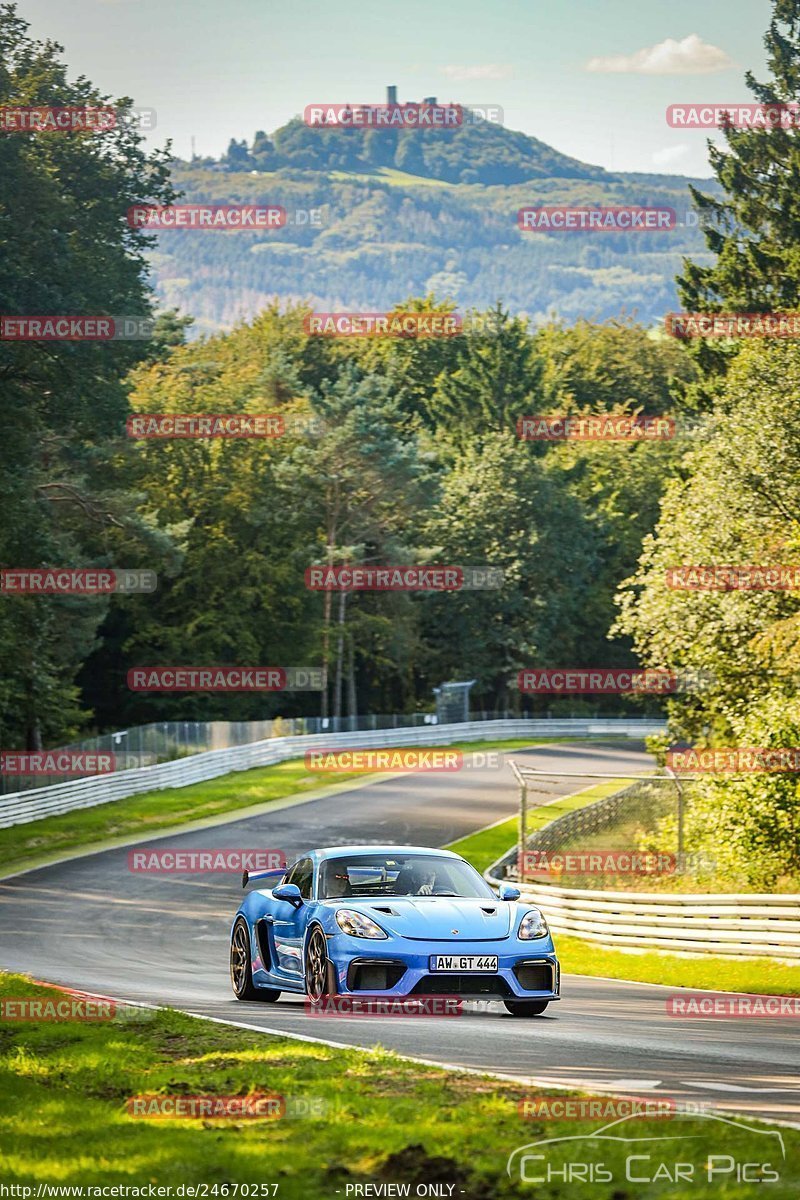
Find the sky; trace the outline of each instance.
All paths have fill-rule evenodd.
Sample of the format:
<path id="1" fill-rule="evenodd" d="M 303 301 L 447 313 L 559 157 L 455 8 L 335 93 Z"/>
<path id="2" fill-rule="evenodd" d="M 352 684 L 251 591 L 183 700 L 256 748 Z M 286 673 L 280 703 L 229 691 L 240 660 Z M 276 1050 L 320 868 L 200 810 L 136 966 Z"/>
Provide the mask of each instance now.
<path id="1" fill-rule="evenodd" d="M 772 8 L 768 0 L 561 0 L 462 0 L 458 3 L 405 0 L 395 7 L 386 0 L 289 3 L 285 0 L 29 0 L 19 0 L 18 13 L 30 22 L 32 35 L 61 42 L 72 77 L 82 74 L 111 96 L 130 95 L 138 105 L 157 110 L 154 145 L 171 138 L 176 155 L 188 158 L 193 140 L 198 154 L 220 155 L 231 137 L 251 141 L 256 128 L 271 132 L 314 102 L 374 102 L 384 100 L 386 85 L 397 85 L 400 100 L 437 96 L 438 100 L 501 106 L 506 126 L 533 135 L 562 152 L 612 170 L 709 176 L 705 131 L 668 128 L 664 113 L 669 104 L 685 102 L 735 103 L 752 99 L 743 81 L 746 68 L 765 78 L 763 38 Z"/>

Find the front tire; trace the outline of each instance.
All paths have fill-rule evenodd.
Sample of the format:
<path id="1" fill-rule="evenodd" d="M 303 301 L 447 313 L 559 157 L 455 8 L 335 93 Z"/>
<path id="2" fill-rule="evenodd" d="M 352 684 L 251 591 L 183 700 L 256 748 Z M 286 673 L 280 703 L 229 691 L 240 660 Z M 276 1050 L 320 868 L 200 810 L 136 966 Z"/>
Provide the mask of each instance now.
<path id="1" fill-rule="evenodd" d="M 252 981 L 250 934 L 246 921 L 241 916 L 235 923 L 231 938 L 230 961 L 230 972 L 232 988 L 238 1001 L 255 1001 L 274 1002 L 280 997 L 280 991 L 275 989 L 257 988 Z"/>
<path id="2" fill-rule="evenodd" d="M 549 1001 L 528 1001 L 504 1000 L 503 1002 L 507 1010 L 512 1016 L 519 1017 L 533 1017 L 542 1015 L 548 1006 Z"/>
<path id="3" fill-rule="evenodd" d="M 307 942 L 305 954 L 305 987 L 307 995 L 312 1004 L 322 1003 L 325 997 L 334 993 L 335 989 L 327 953 L 327 940 L 320 926 L 315 926 L 311 931 Z"/>

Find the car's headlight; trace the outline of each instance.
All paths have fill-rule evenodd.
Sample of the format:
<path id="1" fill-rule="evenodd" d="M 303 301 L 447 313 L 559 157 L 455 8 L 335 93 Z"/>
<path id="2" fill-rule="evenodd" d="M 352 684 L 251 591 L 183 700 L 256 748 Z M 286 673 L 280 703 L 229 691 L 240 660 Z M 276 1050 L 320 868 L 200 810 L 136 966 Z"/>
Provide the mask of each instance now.
<path id="1" fill-rule="evenodd" d="M 385 939 L 388 935 L 373 921 L 362 913 L 348 909 L 340 909 L 335 913 L 337 923 L 342 931 L 352 936 L 373 939 Z"/>
<path id="2" fill-rule="evenodd" d="M 518 937 L 523 940 L 528 940 L 541 938 L 546 936 L 549 932 L 546 921 L 542 913 L 537 909 L 533 909 L 524 916 L 520 924 L 518 932 Z"/>

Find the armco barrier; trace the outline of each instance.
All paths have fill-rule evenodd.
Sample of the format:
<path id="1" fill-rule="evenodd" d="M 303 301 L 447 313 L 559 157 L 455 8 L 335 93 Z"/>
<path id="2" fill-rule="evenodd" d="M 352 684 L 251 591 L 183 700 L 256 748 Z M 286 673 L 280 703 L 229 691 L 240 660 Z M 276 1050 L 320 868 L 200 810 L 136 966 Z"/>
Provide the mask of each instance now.
<path id="1" fill-rule="evenodd" d="M 201 753 L 174 761 L 76 780 L 8 795 L 0 800 L 0 829 L 121 799 L 148 791 L 176 788 L 212 779 L 228 773 L 269 765 L 302 756 L 308 749 L 442 745 L 454 742 L 502 738 L 546 738 L 596 736 L 625 736 L 639 738 L 664 731 L 662 722 L 644 719 L 511 719 L 348 733 L 305 735 L 268 739 L 237 747 Z"/>
<path id="2" fill-rule="evenodd" d="M 626 892 L 567 888 L 540 882 L 520 886 L 523 900 L 541 908 L 554 932 L 567 934 L 612 946 L 734 956 L 758 956 L 800 961 L 800 894 L 669 893 Z M 505 868 L 516 862 L 517 850 L 515 846 L 485 872 L 485 879 L 495 887 L 507 881 Z M 534 835 L 540 845 L 547 825 Z"/>

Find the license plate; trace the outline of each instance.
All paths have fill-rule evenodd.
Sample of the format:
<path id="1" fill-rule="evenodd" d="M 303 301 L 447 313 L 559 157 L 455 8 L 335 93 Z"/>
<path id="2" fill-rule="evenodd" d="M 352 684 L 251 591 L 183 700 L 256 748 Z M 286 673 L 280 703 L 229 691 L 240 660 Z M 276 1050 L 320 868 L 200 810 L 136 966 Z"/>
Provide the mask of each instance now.
<path id="1" fill-rule="evenodd" d="M 430 971 L 451 972 L 479 972 L 496 973 L 498 969 L 498 956 L 450 955 L 433 955 L 430 959 Z"/>

